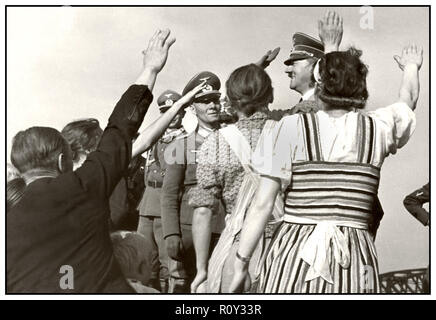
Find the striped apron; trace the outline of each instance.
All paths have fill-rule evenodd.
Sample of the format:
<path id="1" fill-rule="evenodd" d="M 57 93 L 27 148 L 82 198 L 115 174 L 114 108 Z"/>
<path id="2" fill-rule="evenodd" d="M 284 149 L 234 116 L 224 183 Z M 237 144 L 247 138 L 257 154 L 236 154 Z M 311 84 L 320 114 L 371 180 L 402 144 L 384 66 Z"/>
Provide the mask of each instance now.
<path id="1" fill-rule="evenodd" d="M 357 143 L 359 143 L 357 163 L 324 161 L 319 136 L 318 119 L 314 112 L 300 115 L 302 119 L 307 161 L 293 163 L 291 184 L 286 192 L 283 224 L 276 230 L 263 262 L 258 291 L 268 293 L 379 293 L 378 267 L 376 249 L 367 229 L 372 217 L 373 202 L 377 194 L 380 174 L 380 168 L 371 165 L 375 142 L 375 124 L 371 118 L 362 114 L 358 115 Z"/>

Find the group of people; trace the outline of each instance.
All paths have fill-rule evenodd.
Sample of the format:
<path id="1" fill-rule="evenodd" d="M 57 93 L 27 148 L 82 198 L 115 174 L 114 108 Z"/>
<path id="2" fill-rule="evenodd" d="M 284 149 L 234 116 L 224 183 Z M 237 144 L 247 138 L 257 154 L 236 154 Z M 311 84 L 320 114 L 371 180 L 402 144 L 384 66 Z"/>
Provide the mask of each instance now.
<path id="1" fill-rule="evenodd" d="M 127 89 L 115 107 L 104 130 L 94 118 L 69 123 L 61 132 L 48 127 L 33 127 L 18 133 L 13 139 L 11 162 L 17 170 L 8 184 L 7 225 L 7 292 L 110 293 L 156 292 L 169 293 L 379 293 L 378 265 L 374 240 L 383 211 L 377 196 L 381 167 L 385 158 L 406 144 L 415 129 L 415 109 L 419 94 L 419 72 L 424 53 L 414 45 L 407 46 L 395 59 L 403 74 L 397 102 L 371 112 L 363 111 L 368 97 L 366 82 L 368 68 L 361 60 L 361 51 L 354 48 L 339 52 L 343 31 L 343 19 L 335 12 L 328 11 L 318 22 L 319 40 L 297 31 L 293 37 L 293 48 L 285 63 L 291 89 L 301 94 L 301 101 L 291 109 L 270 111 L 274 96 L 271 78 L 265 70 L 278 54 L 279 48 L 268 52 L 257 62 L 242 66 L 233 71 L 225 83 L 226 97 L 221 99 L 221 80 L 211 71 L 200 72 L 189 81 L 181 94 L 169 88 L 158 97 L 159 118 L 138 135 L 138 130 L 153 98 L 152 92 L 157 76 L 165 65 L 170 48 L 175 41 L 168 30 L 157 30 L 144 51 L 144 68 L 137 81 Z M 187 133 L 181 124 L 187 107 L 196 115 L 199 124 L 193 132 Z M 73 284 L 60 285 L 63 265 L 71 267 Z"/>

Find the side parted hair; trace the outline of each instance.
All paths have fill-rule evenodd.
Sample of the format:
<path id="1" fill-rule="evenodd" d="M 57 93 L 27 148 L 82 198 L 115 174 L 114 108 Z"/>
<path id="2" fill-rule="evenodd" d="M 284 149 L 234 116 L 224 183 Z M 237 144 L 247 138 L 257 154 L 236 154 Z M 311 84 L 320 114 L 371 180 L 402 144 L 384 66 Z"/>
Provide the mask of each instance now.
<path id="1" fill-rule="evenodd" d="M 312 88 L 315 87 L 316 83 L 316 80 L 314 76 L 314 70 L 316 65 L 319 60 L 316 58 L 308 58 L 307 60 L 309 61 L 311 70 L 311 81 L 309 86 Z"/>
<path id="2" fill-rule="evenodd" d="M 61 131 L 62 135 L 70 145 L 72 151 L 72 155 L 73 161 L 77 161 L 79 159 L 80 153 L 88 153 L 92 152 L 96 150 L 102 136 L 103 132 L 99 125 L 99 121 L 96 119 L 91 118 L 87 119 L 79 120 L 68 123 Z"/>
<path id="3" fill-rule="evenodd" d="M 11 160 L 12 163 L 22 174 L 32 169 L 58 169 L 58 158 L 61 153 L 70 156 L 70 148 L 68 143 L 62 136 L 58 130 L 48 127 L 32 127 L 16 134 L 12 141 Z"/>
<path id="4" fill-rule="evenodd" d="M 231 105 L 234 109 L 243 113 L 248 117 L 257 111 L 267 107 L 273 100 L 273 91 L 271 79 L 264 69 L 254 64 L 250 64 L 238 68 L 234 70 L 226 82 L 226 91 Z"/>
<path id="5" fill-rule="evenodd" d="M 333 107 L 342 108 L 364 108 L 369 95 L 367 90 L 366 79 L 368 72 L 368 68 L 361 60 L 362 51 L 356 49 L 352 47 L 346 51 L 340 51 L 328 53 L 320 60 L 319 67 L 320 83 L 318 87 L 318 96 L 324 102 Z"/>

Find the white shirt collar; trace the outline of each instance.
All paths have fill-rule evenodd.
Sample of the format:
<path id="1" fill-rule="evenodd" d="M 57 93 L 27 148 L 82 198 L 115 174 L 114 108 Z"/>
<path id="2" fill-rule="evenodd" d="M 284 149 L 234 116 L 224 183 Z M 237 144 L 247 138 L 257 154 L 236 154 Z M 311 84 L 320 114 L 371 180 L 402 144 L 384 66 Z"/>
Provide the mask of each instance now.
<path id="1" fill-rule="evenodd" d="M 198 134 L 204 138 L 206 138 L 210 133 L 214 131 L 214 129 L 212 129 L 199 125 L 197 131 Z"/>
<path id="2" fill-rule="evenodd" d="M 303 101 L 310 100 L 310 98 L 314 95 L 315 91 L 315 88 L 312 88 L 307 91 L 307 92 L 302 95 L 302 97 L 301 97 Z"/>

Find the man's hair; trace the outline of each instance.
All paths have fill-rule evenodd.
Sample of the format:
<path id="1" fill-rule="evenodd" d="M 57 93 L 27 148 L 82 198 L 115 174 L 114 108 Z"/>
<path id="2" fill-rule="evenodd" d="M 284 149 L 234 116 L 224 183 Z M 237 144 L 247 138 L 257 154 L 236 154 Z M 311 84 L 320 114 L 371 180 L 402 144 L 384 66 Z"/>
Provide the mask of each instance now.
<path id="1" fill-rule="evenodd" d="M 363 108 L 368 98 L 368 94 L 366 82 L 366 78 L 368 73 L 368 68 L 360 59 L 362 52 L 352 47 L 346 51 L 340 51 L 328 53 L 320 60 L 319 69 L 321 80 L 318 91 L 319 98 L 330 106 L 342 108 Z"/>
<path id="2" fill-rule="evenodd" d="M 16 134 L 13 140 L 11 154 L 11 162 L 22 174 L 32 169 L 40 168 L 41 169 L 58 169 L 58 158 L 61 153 L 68 155 L 70 151 L 69 146 L 58 130 L 48 127 L 32 127 Z"/>
<path id="3" fill-rule="evenodd" d="M 263 108 L 267 107 L 267 105 L 273 101 L 273 90 L 271 80 L 268 74 L 260 67 L 254 64 L 250 64 L 245 66 L 240 67 L 233 71 L 226 83 L 226 90 L 231 106 L 237 110 L 242 112 L 247 116 L 249 116 Z"/>
<path id="4" fill-rule="evenodd" d="M 68 123 L 61 131 L 62 135 L 70 145 L 72 151 L 72 155 L 73 161 L 78 161 L 80 154 L 84 152 L 88 153 L 96 150 L 99 142 L 104 131 L 100 128 L 98 120 L 91 118 L 88 119 L 79 120 Z"/>
<path id="5" fill-rule="evenodd" d="M 311 88 L 315 87 L 316 81 L 314 75 L 314 71 L 316 64 L 318 61 L 318 59 L 316 58 L 308 58 L 307 60 L 309 61 L 311 70 L 311 81 L 309 85 Z"/>
<path id="6" fill-rule="evenodd" d="M 117 231 L 110 234 L 114 251 L 114 255 L 123 273 L 126 278 L 138 280 L 146 284 L 148 283 L 151 273 L 152 249 L 149 242 L 140 234 L 136 232 L 124 231 Z"/>

